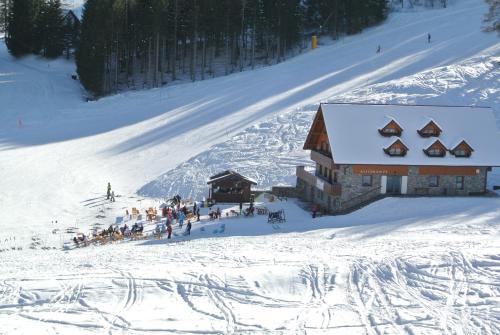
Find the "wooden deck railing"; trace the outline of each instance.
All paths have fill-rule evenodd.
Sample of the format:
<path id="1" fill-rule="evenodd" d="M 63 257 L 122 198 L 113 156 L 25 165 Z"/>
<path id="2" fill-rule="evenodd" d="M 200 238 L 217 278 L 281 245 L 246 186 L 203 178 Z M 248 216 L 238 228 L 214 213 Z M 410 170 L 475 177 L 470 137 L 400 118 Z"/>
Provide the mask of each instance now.
<path id="1" fill-rule="evenodd" d="M 333 184 L 323 179 L 317 177 L 311 173 L 306 171 L 304 166 L 297 166 L 296 173 L 297 177 L 301 179 L 310 185 L 317 187 L 320 185 L 323 185 L 322 190 L 326 193 L 332 195 L 337 196 L 341 195 L 342 190 L 340 184 L 334 183 Z M 318 180 L 320 181 L 318 184 Z"/>

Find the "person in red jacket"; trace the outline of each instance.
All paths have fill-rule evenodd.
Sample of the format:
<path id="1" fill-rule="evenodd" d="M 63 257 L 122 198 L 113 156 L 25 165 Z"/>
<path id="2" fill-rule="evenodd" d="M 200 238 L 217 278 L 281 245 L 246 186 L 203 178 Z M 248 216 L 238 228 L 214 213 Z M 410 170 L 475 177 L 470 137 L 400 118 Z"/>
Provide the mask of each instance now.
<path id="1" fill-rule="evenodd" d="M 312 209 L 312 218 L 314 219 L 316 216 L 318 208 L 316 204 L 313 204 Z"/>

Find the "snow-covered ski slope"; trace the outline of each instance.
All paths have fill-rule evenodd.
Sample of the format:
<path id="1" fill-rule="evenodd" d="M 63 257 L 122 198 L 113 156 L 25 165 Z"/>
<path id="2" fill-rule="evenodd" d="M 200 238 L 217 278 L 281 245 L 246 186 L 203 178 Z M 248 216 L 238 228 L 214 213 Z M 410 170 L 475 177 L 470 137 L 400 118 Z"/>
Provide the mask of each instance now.
<path id="1" fill-rule="evenodd" d="M 175 226 L 173 240 L 128 241 L 76 249 L 70 251 L 30 249 L 0 252 L 0 331 L 5 334 L 337 334 L 498 334 L 500 330 L 500 249 L 498 245 L 500 230 L 500 198 L 445 199 L 421 198 L 417 199 L 385 199 L 348 216 L 311 219 L 308 213 L 295 206 L 292 201 L 267 204 L 271 210 L 286 209 L 287 223 L 268 225 L 265 217 L 224 219 L 195 223 L 190 238 L 183 237 L 179 228 Z M 121 199 L 110 207 L 123 205 Z"/>
<path id="2" fill-rule="evenodd" d="M 63 61 L 48 62 L 30 57 L 15 63 L 2 45 L 0 51 L 1 99 L 0 130 L 0 196 L 3 208 L 10 213 L 4 220 L 7 227 L 31 224 L 32 213 L 36 210 L 38 219 L 45 222 L 55 219 L 62 221 L 74 220 L 81 207 L 79 203 L 93 193 L 102 191 L 109 180 L 119 194 L 139 193 L 151 196 L 161 196 L 181 190 L 184 195 L 198 195 L 204 191 L 205 179 L 211 173 L 229 165 L 255 177 L 264 186 L 291 180 L 296 163 L 306 161 L 306 153 L 300 150 L 312 117 L 311 113 L 320 101 L 337 100 L 463 104 L 491 105 L 497 109 L 498 97 L 498 67 L 495 62 L 500 46 L 496 35 L 481 32 L 480 27 L 486 7 L 481 1 L 463 0 L 446 9 L 394 14 L 383 25 L 297 57 L 278 65 L 206 81 L 117 95 L 89 103 L 83 102 L 76 82 L 69 77 L 74 71 L 72 65 Z M 427 45 L 426 32 L 432 33 L 433 42 Z M 381 44 L 382 54 L 375 54 L 375 48 Z M 21 130 L 17 125 L 20 117 L 24 126 Z"/>
<path id="3" fill-rule="evenodd" d="M 205 193 L 207 176 L 229 166 L 258 180 L 261 186 L 292 183 L 295 165 L 307 163 L 307 154 L 301 148 L 319 101 L 396 102 L 493 106 L 500 121 L 499 84 L 500 43 L 497 35 L 480 32 L 481 22 L 487 7 L 479 0 L 455 0 L 449 8 L 392 14 L 384 24 L 309 52 L 278 65 L 206 81 L 111 96 L 95 102 L 84 102 L 78 83 L 71 79 L 75 65 L 61 60 L 47 62 L 31 56 L 15 62 L 0 44 L 0 249 L 36 237 L 56 246 L 59 241 L 50 231 L 75 226 L 85 228 L 97 222 L 107 226 L 128 207 L 146 207 L 154 200 L 135 196 L 165 196 L 180 192 L 184 197 Z M 35 249 L 0 252 L 0 333 L 109 333 L 230 333 L 411 334 L 499 334 L 500 312 L 500 201 L 496 199 L 386 199 L 349 216 L 310 220 L 307 214 L 291 204 L 283 204 L 290 222 L 278 227 L 267 225 L 262 218 L 224 221 L 194 226 L 192 241 L 168 244 L 133 242 L 68 251 Z M 101 197 L 109 180 L 118 196 L 116 204 L 108 204 Z M 496 174 L 488 183 L 500 184 Z M 427 32 L 432 33 L 432 43 L 427 45 Z M 380 43 L 383 52 L 374 53 Z"/>

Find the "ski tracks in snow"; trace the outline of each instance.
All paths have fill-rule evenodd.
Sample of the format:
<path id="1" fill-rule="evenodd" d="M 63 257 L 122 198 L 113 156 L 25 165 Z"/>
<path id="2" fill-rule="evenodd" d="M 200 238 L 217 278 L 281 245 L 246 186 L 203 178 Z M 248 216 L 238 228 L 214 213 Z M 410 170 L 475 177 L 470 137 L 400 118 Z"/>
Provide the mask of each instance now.
<path id="1" fill-rule="evenodd" d="M 492 257 L 483 265 L 487 270 L 472 264 L 467 256 L 460 252 L 451 252 L 438 264 L 432 264 L 426 259 L 409 259 L 397 258 L 393 260 L 388 259 L 380 262 L 362 258 L 352 262 L 347 280 L 346 291 L 350 304 L 357 312 L 367 334 L 409 334 L 425 332 L 432 334 L 496 334 L 500 328 L 495 324 L 500 318 L 500 304 L 498 299 L 500 283 L 500 262 Z"/>

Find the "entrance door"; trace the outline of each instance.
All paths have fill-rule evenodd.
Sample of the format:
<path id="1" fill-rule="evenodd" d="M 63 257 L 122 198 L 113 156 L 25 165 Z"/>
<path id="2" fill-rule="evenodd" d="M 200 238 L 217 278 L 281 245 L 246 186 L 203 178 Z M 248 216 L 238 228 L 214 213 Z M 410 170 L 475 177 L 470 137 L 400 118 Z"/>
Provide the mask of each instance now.
<path id="1" fill-rule="evenodd" d="M 402 178 L 401 176 L 389 175 L 388 177 L 387 175 L 387 180 L 386 193 L 389 194 L 401 194 L 401 190 Z"/>

